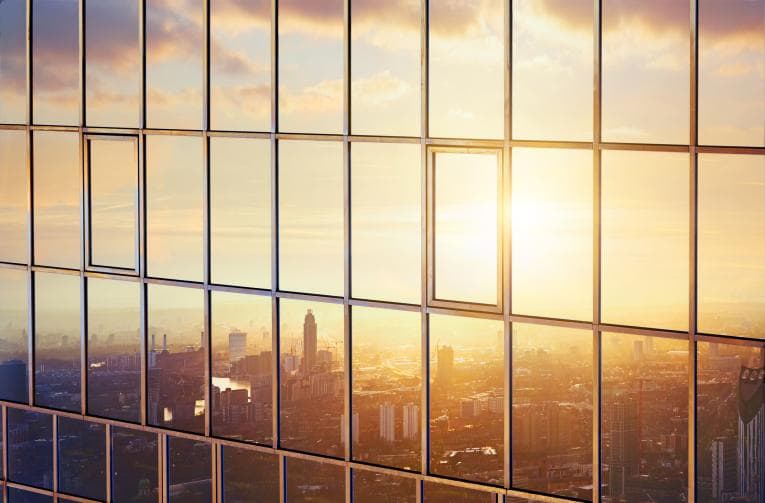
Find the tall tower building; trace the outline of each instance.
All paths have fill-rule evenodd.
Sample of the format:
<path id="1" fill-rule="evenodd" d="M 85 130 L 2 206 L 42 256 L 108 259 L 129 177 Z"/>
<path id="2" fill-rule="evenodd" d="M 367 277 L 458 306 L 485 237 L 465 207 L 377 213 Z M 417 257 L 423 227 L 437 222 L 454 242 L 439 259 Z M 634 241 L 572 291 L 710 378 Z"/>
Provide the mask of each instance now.
<path id="1" fill-rule="evenodd" d="M 609 491 L 611 498 L 615 500 L 624 495 L 627 481 L 638 474 L 640 461 L 639 457 L 638 416 L 638 405 L 635 398 L 624 396 L 614 398 L 609 408 L 610 420 L 610 437 L 611 441 L 609 463 Z"/>
<path id="2" fill-rule="evenodd" d="M 737 457 L 738 479 L 738 495 L 747 498 L 751 501 L 762 501 L 765 496 L 765 368 L 751 368 L 742 366 L 739 373 L 738 396 L 739 415 L 738 422 L 738 446 Z"/>
<path id="3" fill-rule="evenodd" d="M 711 449 L 712 472 L 711 476 L 712 482 L 712 495 L 716 501 L 722 501 L 731 494 L 735 494 L 737 486 L 737 478 L 736 474 L 737 464 L 737 448 L 736 443 L 733 439 L 726 437 L 718 437 L 712 441 Z"/>
<path id="4" fill-rule="evenodd" d="M 379 435 L 380 439 L 386 442 L 394 442 L 396 438 L 395 437 L 396 428 L 395 427 L 395 406 L 389 402 L 385 402 L 379 406 Z"/>
<path id="5" fill-rule="evenodd" d="M 450 346 L 440 346 L 437 350 L 437 368 L 436 379 L 438 383 L 446 387 L 451 386 L 453 381 L 454 359 L 454 349 Z"/>
<path id="6" fill-rule="evenodd" d="M 247 332 L 233 331 L 229 333 L 228 341 L 229 347 L 229 362 L 232 363 L 238 361 L 246 356 L 247 336 Z"/>
<path id="7" fill-rule="evenodd" d="M 310 373 L 316 363 L 317 351 L 317 324 L 311 309 L 309 309 L 304 319 L 303 330 L 303 373 L 305 374 Z"/>
<path id="8" fill-rule="evenodd" d="M 403 406 L 403 435 L 404 439 L 416 439 L 419 432 L 419 406 L 412 403 L 410 403 Z"/>

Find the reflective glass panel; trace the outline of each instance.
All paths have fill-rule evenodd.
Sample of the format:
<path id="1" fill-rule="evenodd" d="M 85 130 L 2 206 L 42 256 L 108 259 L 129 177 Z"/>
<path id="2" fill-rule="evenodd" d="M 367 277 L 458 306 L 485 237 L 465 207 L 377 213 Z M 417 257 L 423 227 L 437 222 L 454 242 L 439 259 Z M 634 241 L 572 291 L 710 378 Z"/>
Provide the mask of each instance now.
<path id="1" fill-rule="evenodd" d="M 50 496 L 16 488 L 8 487 L 8 503 L 53 503 L 53 498 Z M 60 499 L 58 501 L 64 501 L 66 500 Z"/>
<path id="2" fill-rule="evenodd" d="M 0 131 L 0 235 L 4 236 L 0 244 L 0 260 L 9 262 L 26 263 L 28 255 L 28 202 L 29 178 L 27 166 L 26 135 L 24 131 L 8 131 Z M 0 16 L 5 5 L 0 4 Z"/>
<path id="3" fill-rule="evenodd" d="M 0 372 L 0 400 L 4 400 L 27 403 L 29 399 L 27 366 L 29 357 L 28 348 L 28 274 L 26 270 L 8 269 L 0 269 L 0 319 L 2 323 L 0 327 Z"/>
<path id="4" fill-rule="evenodd" d="M 223 446 L 222 451 L 223 502 L 228 503 L 254 503 L 278 501 L 279 485 L 279 456 L 227 446 Z"/>
<path id="5" fill-rule="evenodd" d="M 58 490 L 64 493 L 91 499 L 102 501 L 106 499 L 106 441 L 105 426 L 102 424 L 62 417 L 58 417 L 57 431 L 58 455 Z"/>
<path id="6" fill-rule="evenodd" d="M 418 489 L 418 483 L 416 479 L 386 474 L 360 469 L 353 469 L 353 497 L 354 501 L 369 503 L 416 503 L 416 492 Z"/>
<path id="7" fill-rule="evenodd" d="M 343 466 L 325 463 L 321 463 L 295 458 L 287 458 L 286 467 L 286 501 L 304 502 L 341 503 L 345 502 L 345 471 Z"/>
<path id="8" fill-rule="evenodd" d="M 156 433 L 147 432 L 122 428 L 114 426 L 111 431 L 111 494 L 113 502 L 157 503 L 159 499 L 158 482 L 158 438 Z"/>
<path id="9" fill-rule="evenodd" d="M 7 408 L 7 415 L 7 468 L 9 481 L 45 489 L 53 489 L 53 441 L 52 416 L 47 414 L 11 408 Z"/>
<path id="10" fill-rule="evenodd" d="M 168 472 L 168 502 L 206 503 L 212 501 L 212 482 L 211 478 L 212 460 L 212 449 L 210 443 L 176 437 L 168 436 L 167 458 Z"/>
<path id="11" fill-rule="evenodd" d="M 0 3 L 0 31 L 3 35 L 0 40 L 0 123 L 25 123 L 27 114 L 26 107 L 26 75 L 27 71 L 26 52 L 27 48 L 26 27 L 26 0 L 13 0 Z"/>
<path id="12" fill-rule="evenodd" d="M 423 483 L 423 499 L 424 503 L 496 503 L 496 498 L 493 493 L 478 491 L 450 485 L 427 481 Z"/>

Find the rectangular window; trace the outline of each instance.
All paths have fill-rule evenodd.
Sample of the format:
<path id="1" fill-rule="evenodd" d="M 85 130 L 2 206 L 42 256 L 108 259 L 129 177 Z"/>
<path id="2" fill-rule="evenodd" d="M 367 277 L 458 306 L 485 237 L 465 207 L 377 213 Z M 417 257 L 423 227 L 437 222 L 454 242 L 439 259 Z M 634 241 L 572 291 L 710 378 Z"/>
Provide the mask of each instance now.
<path id="1" fill-rule="evenodd" d="M 7 131 L 0 131 L 0 235 L 4 236 L 0 244 L 0 261 L 20 263 L 25 264 L 28 260 L 28 217 L 29 205 L 28 201 L 29 183 L 29 175 L 27 165 L 27 134 L 23 131 Z M 5 5 L 0 4 L 0 13 Z"/>
<path id="2" fill-rule="evenodd" d="M 7 491 L 9 503 L 53 503 L 54 499 L 50 496 L 42 494 L 11 487 L 9 487 Z M 59 501 L 65 501 L 65 500 L 59 497 Z"/>
<path id="3" fill-rule="evenodd" d="M 497 498 L 493 493 L 474 490 L 456 486 L 428 481 L 423 482 L 423 503 L 497 503 Z"/>
<path id="4" fill-rule="evenodd" d="M 228 446 L 222 446 L 222 472 L 223 502 L 247 502 L 252 501 L 254 495 L 258 495 L 264 502 L 279 501 L 279 457 L 275 455 Z"/>
<path id="5" fill-rule="evenodd" d="M 0 347 L 0 400 L 28 403 L 29 398 L 28 389 L 28 361 L 29 357 L 28 344 L 28 285 L 29 277 L 27 271 L 14 269 L 0 269 L 0 320 L 4 320 L 0 326 L 0 339 L 3 343 Z"/>
<path id="6" fill-rule="evenodd" d="M 158 437 L 156 433 L 127 429 L 114 426 L 111 430 L 111 492 L 112 502 L 129 501 L 137 503 L 157 503 L 159 495 L 158 476 Z"/>
<path id="7" fill-rule="evenodd" d="M 212 501 L 212 483 L 211 479 L 212 459 L 212 449 L 209 443 L 177 437 L 167 436 L 167 454 L 168 477 L 167 484 L 168 502 L 175 502 L 204 503 Z"/>
<path id="8" fill-rule="evenodd" d="M 102 501 L 106 499 L 106 437 L 105 428 L 103 424 L 62 417 L 57 417 L 58 467 L 58 490 L 66 494 Z"/>
<path id="9" fill-rule="evenodd" d="M 138 239 L 138 140 L 134 137 L 106 137 L 91 136 L 86 139 L 88 175 L 87 183 L 89 211 L 88 240 L 88 266 L 101 266 L 133 270 L 137 270 Z"/>
<path id="10" fill-rule="evenodd" d="M 26 25 L 26 2 L 22 1 L 0 2 L 0 33 L 4 34 L 0 40 L 0 101 L 3 105 L 0 109 L 0 123 L 7 124 L 21 124 L 27 122 L 27 107 L 26 103 L 27 95 L 27 69 L 26 52 L 27 48 Z M 0 148 L 0 153 L 4 149 Z"/>
<path id="11" fill-rule="evenodd" d="M 420 488 L 417 480 L 413 478 L 403 477 L 361 469 L 354 469 L 352 473 L 353 477 L 353 500 L 358 502 L 371 503 L 415 503 L 417 498 L 417 492 Z"/>
<path id="12" fill-rule="evenodd" d="M 53 486 L 53 430 L 52 426 L 53 415 L 12 408 L 7 408 L 7 429 L 7 473 L 9 482 L 14 482 L 38 488 L 51 490 Z"/>
<path id="13" fill-rule="evenodd" d="M 286 465 L 286 501 L 322 501 L 339 503 L 345 501 L 345 468 L 341 465 L 315 462 L 297 458 L 287 458 Z"/>

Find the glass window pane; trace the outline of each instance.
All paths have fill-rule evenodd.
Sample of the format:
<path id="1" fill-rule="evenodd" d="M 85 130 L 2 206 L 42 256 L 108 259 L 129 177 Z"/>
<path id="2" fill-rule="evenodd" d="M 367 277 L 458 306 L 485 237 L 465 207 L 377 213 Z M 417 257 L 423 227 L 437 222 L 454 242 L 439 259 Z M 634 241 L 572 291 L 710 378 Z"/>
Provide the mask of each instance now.
<path id="1" fill-rule="evenodd" d="M 384 3 L 374 0 L 353 0 L 351 11 L 351 96 L 352 118 L 351 125 L 354 134 L 364 134 L 410 136 L 420 136 L 420 45 L 421 13 L 420 0 L 390 0 Z"/>
<path id="2" fill-rule="evenodd" d="M 503 482 L 504 408 L 504 333 L 502 321 L 441 315 L 430 315 L 430 377 L 431 381 L 430 402 L 430 472 L 438 475 L 501 486 Z"/>
<path id="3" fill-rule="evenodd" d="M 726 145 L 765 146 L 765 94 L 763 90 L 763 62 L 765 58 L 765 0 L 740 0 L 734 1 L 712 0 L 699 0 L 699 142 L 708 145 Z"/>
<path id="4" fill-rule="evenodd" d="M 697 501 L 762 501 L 765 487 L 765 473 L 762 469 L 763 451 L 763 418 L 765 414 L 765 348 L 762 344 L 744 345 L 730 345 L 720 341 L 698 341 L 697 365 L 696 425 Z"/>
<path id="5" fill-rule="evenodd" d="M 586 500 L 592 500 L 592 473 L 584 467 L 592 464 L 593 414 L 593 335 L 592 331 L 517 323 L 512 325 L 512 378 L 513 394 L 512 403 L 513 487 L 521 489 Z"/>
<path id="6" fill-rule="evenodd" d="M 212 449 L 210 443 L 176 437 L 168 436 L 168 450 L 167 454 L 168 476 L 168 502 L 194 502 L 203 503 L 212 501 L 212 482 L 211 478 L 212 460 Z"/>
<path id="7" fill-rule="evenodd" d="M 434 242 L 435 298 L 493 305 L 498 303 L 498 277 L 499 259 L 498 240 L 499 182 L 500 170 L 498 153 L 474 153 L 438 152 L 433 154 L 433 172 Z"/>
<path id="8" fill-rule="evenodd" d="M 278 501 L 279 485 L 279 458 L 275 455 L 241 449 L 223 445 L 222 452 L 223 502 L 228 503 L 254 503 Z"/>
<path id="9" fill-rule="evenodd" d="M 512 153 L 512 297 L 513 313 L 569 319 L 590 320 L 592 316 L 593 254 L 593 168 L 592 150 L 583 150 L 515 148 Z"/>
<path id="10" fill-rule="evenodd" d="M 213 0 L 210 4 L 210 111 L 211 127 L 217 130 L 270 131 L 271 125 L 271 0 Z"/>
<path id="11" fill-rule="evenodd" d="M 605 0 L 603 4 L 602 95 L 602 136 L 604 141 L 676 144 L 687 144 L 689 140 L 690 72 L 690 3 L 686 0 Z"/>
<path id="12" fill-rule="evenodd" d="M 297 291 L 342 296 L 344 280 L 344 227 L 343 204 L 344 198 L 343 175 L 343 144 L 336 142 L 312 141 L 281 141 L 279 145 L 279 285 L 281 290 Z"/>
<path id="13" fill-rule="evenodd" d="M 148 127 L 170 129 L 200 129 L 202 125 L 203 70 L 202 51 L 204 43 L 203 8 L 203 0 L 191 0 L 180 2 L 173 0 L 146 0 L 146 110 Z"/>
<path id="14" fill-rule="evenodd" d="M 106 442 L 105 425 L 71 418 L 58 417 L 57 441 L 58 445 L 58 490 L 64 493 L 102 501 L 106 499 Z"/>
<path id="15" fill-rule="evenodd" d="M 80 209 L 81 178 L 79 138 L 77 133 L 63 132 L 35 131 L 33 135 L 33 169 L 34 245 L 34 263 L 38 265 L 79 269 L 81 260 Z"/>
<path id="16" fill-rule="evenodd" d="M 138 174 L 137 143 L 136 138 L 109 139 L 105 138 L 88 140 L 89 153 L 90 241 L 90 265 L 136 269 L 138 208 L 137 210 Z"/>
<path id="17" fill-rule="evenodd" d="M 353 500 L 358 502 L 371 503 L 416 503 L 417 479 L 384 474 L 362 469 L 353 469 Z"/>
<path id="18" fill-rule="evenodd" d="M 73 275 L 42 273 L 34 273 L 35 287 L 34 291 L 35 305 L 35 343 L 35 405 L 75 412 L 81 412 L 81 281 L 79 276 Z"/>
<path id="19" fill-rule="evenodd" d="M 421 313 L 358 307 L 352 307 L 352 323 L 353 387 L 352 402 L 354 416 L 358 416 L 358 424 L 354 419 L 354 436 L 353 457 L 357 460 L 370 463 L 420 472 L 421 422 L 420 408 L 421 390 Z"/>
<path id="20" fill-rule="evenodd" d="M 0 2 L 0 33 L 4 34 L 0 40 L 0 104 L 0 123 L 25 123 L 27 114 L 26 105 L 26 75 L 27 71 L 26 52 L 27 48 L 26 29 L 26 2 L 22 0 Z"/>
<path id="21" fill-rule="evenodd" d="M 765 156 L 701 154 L 698 158 L 698 328 L 702 332 L 760 338 L 765 338 Z"/>
<path id="22" fill-rule="evenodd" d="M 513 38 L 513 84 L 512 88 L 513 136 L 517 139 L 566 140 L 588 141 L 592 139 L 593 117 L 593 55 L 594 3 L 590 0 L 549 0 L 541 2 L 534 0 L 513 0 L 512 34 Z"/>
<path id="23" fill-rule="evenodd" d="M 613 501 L 643 501 L 650 498 L 656 501 L 687 501 L 688 421 L 688 341 L 626 334 L 602 333 L 601 431 L 602 475 L 603 493 Z"/>
<path id="24" fill-rule="evenodd" d="M 689 243 L 689 162 L 687 154 L 651 152 L 603 151 L 602 156 L 602 319 L 605 323 L 686 330 L 688 325 Z"/>
<path id="25" fill-rule="evenodd" d="M 202 139 L 197 137 L 171 136 L 146 136 L 147 159 L 146 176 L 147 250 L 148 272 L 150 276 L 198 281 L 203 280 L 203 250 L 204 176 Z"/>
<path id="26" fill-rule="evenodd" d="M 8 503 L 53 503 L 54 499 L 50 496 L 16 488 L 8 487 Z M 60 502 L 65 500 L 59 499 Z"/>
<path id="27" fill-rule="evenodd" d="M 0 400 L 4 400 L 27 403 L 29 398 L 27 368 L 28 356 L 28 274 L 25 270 L 9 269 L 0 269 L 0 321 L 0 340 L 4 341 L 0 346 Z"/>
<path id="28" fill-rule="evenodd" d="M 204 295 L 202 290 L 153 284 L 147 285 L 149 350 L 147 379 L 148 393 L 148 420 L 151 425 L 200 434 L 204 432 L 205 394 L 204 372 L 207 348 L 204 324 Z"/>
<path id="29" fill-rule="evenodd" d="M 119 502 L 125 501 L 137 503 L 158 503 L 158 452 L 157 437 L 155 433 L 127 429 L 114 426 L 111 431 L 111 444 L 112 454 L 111 475 L 112 479 L 111 490 L 112 501 Z"/>
<path id="30" fill-rule="evenodd" d="M 271 297 L 221 292 L 212 292 L 212 302 L 212 430 L 214 435 L 229 438 L 272 445 L 273 435 L 273 371 L 274 363 L 272 333 L 272 301 Z"/>
<path id="31" fill-rule="evenodd" d="M 455 0 L 447 2 L 429 2 L 429 119 L 430 137 L 482 138 L 501 139 L 504 135 L 504 62 L 505 58 L 504 37 L 504 8 L 502 0 L 489 0 L 478 2 L 470 0 Z"/>
<path id="32" fill-rule="evenodd" d="M 326 0 L 319 2 L 308 0 L 278 0 L 279 108 L 278 112 L 279 130 L 285 132 L 301 132 L 333 134 L 341 133 L 343 126 L 343 71 L 343 55 L 344 15 L 343 0 Z"/>
<path id="33" fill-rule="evenodd" d="M 53 460 L 52 415 L 11 408 L 7 408 L 7 431 L 8 481 L 46 489 L 52 489 L 53 483 Z"/>
<path id="34" fill-rule="evenodd" d="M 98 0 L 85 2 L 85 57 L 86 123 L 92 126 L 138 127 L 139 123 L 142 60 L 139 45 L 139 0 Z"/>
<path id="35" fill-rule="evenodd" d="M 271 288 L 271 234 L 272 230 L 271 215 L 272 194 L 271 179 L 271 142 L 261 139 L 224 138 L 210 138 L 210 221 L 211 272 L 213 283 L 265 288 Z"/>
<path id="36" fill-rule="evenodd" d="M 79 125 L 80 88 L 79 41 L 79 0 L 32 0 L 32 72 L 33 120 L 34 124 L 58 125 Z"/>
<path id="37" fill-rule="evenodd" d="M 281 433 L 281 447 L 330 456 L 342 457 L 346 432 L 345 427 L 346 419 L 343 414 L 345 381 L 344 362 L 344 310 L 343 305 L 284 299 L 280 299 L 280 353 L 281 391 L 280 395 Z M 358 422 L 358 415 L 354 414 L 353 421 Z"/>
<path id="38" fill-rule="evenodd" d="M 351 188 L 352 289 L 354 297 L 417 304 L 421 303 L 421 151 L 419 145 L 397 144 L 353 143 L 352 150 Z"/>
<path id="39" fill-rule="evenodd" d="M 4 236 L 0 244 L 0 260 L 9 262 L 26 263 L 28 256 L 27 250 L 28 242 L 28 205 L 29 177 L 27 168 L 26 135 L 24 131 L 8 131 L 0 131 L 0 235 Z M 0 16 L 4 5 L 0 4 Z"/>
<path id="40" fill-rule="evenodd" d="M 426 503 L 493 503 L 497 500 L 493 493 L 478 491 L 450 485 L 428 481 L 423 482 L 423 501 Z"/>
<path id="41" fill-rule="evenodd" d="M 134 282 L 87 278 L 87 303 L 88 329 L 87 406 L 88 414 L 120 420 L 135 422 L 140 420 L 141 374 L 140 291 L 140 283 Z"/>
<path id="42" fill-rule="evenodd" d="M 343 466 L 325 463 L 321 463 L 295 458 L 287 458 L 286 469 L 286 501 L 305 502 L 315 501 L 325 503 L 345 503 L 345 471 Z"/>

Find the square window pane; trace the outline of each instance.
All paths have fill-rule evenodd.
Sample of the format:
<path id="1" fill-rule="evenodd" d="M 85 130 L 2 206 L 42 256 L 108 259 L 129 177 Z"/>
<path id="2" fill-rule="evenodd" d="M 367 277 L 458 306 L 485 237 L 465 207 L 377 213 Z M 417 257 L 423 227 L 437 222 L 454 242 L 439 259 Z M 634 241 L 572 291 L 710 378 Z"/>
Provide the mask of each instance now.
<path id="1" fill-rule="evenodd" d="M 449 300 L 494 305 L 498 304 L 499 288 L 499 207 L 500 153 L 444 152 L 432 152 L 432 190 L 434 261 L 435 290 L 434 299 Z"/>
<path id="2" fill-rule="evenodd" d="M 210 4 L 210 112 L 211 127 L 216 130 L 271 131 L 271 0 L 213 0 Z"/>
<path id="3" fill-rule="evenodd" d="M 352 307 L 352 337 L 353 377 L 352 403 L 354 416 L 358 416 L 358 421 L 354 420 L 354 433 L 353 458 L 358 461 L 415 471 L 420 471 L 421 430 L 421 370 L 422 366 L 421 335 L 421 313 L 360 307 Z"/>
<path id="4" fill-rule="evenodd" d="M 8 481 L 45 489 L 53 489 L 53 451 L 52 424 L 53 416 L 47 414 L 11 408 L 7 408 L 7 447 Z"/>
<path id="5" fill-rule="evenodd" d="M 90 265 L 132 269 L 136 269 L 138 242 L 137 222 L 138 218 L 138 170 L 137 139 L 129 137 L 117 138 L 117 137 L 90 138 L 87 143 L 88 151 L 89 171 L 88 175 L 90 206 L 89 210 L 90 222 Z"/>
<path id="6" fill-rule="evenodd" d="M 275 455 L 227 446 L 222 446 L 222 469 L 223 501 L 227 503 L 261 503 L 279 501 L 279 458 Z"/>
<path id="7" fill-rule="evenodd" d="M 763 90 L 763 67 L 762 62 L 765 58 L 765 0 L 726 1 L 716 0 L 699 0 L 699 143 L 710 145 L 724 145 L 765 146 L 765 94 Z"/>
<path id="8" fill-rule="evenodd" d="M 765 338 L 765 156 L 743 155 L 701 154 L 698 158 L 698 328 L 700 332 L 759 338 Z"/>
<path id="9" fill-rule="evenodd" d="M 272 333 L 272 298 L 264 296 L 217 292 L 211 292 L 212 306 L 211 320 L 212 328 L 212 432 L 217 436 L 271 445 L 273 441 L 273 376 L 274 361 Z"/>
<path id="10" fill-rule="evenodd" d="M 512 152 L 512 303 L 513 313 L 557 318 L 587 320 L 592 319 L 593 283 L 593 159 L 591 150 L 515 148 Z"/>
<path id="11" fill-rule="evenodd" d="M 27 154 L 26 133 L 22 131 L 7 131 L 0 131 L 0 216 L 0 235 L 4 236 L 0 244 L 0 260 L 8 262 L 26 263 L 28 258 L 28 207 L 29 177 L 27 169 Z M 5 5 L 0 4 L 0 14 Z"/>
<path id="12" fill-rule="evenodd" d="M 203 503 L 212 501 L 212 482 L 211 478 L 212 462 L 212 449 L 210 443 L 176 437 L 168 436 L 167 456 L 168 474 L 168 502 L 179 502 Z"/>
<path id="13" fill-rule="evenodd" d="M 35 405 L 79 413 L 81 408 L 81 278 L 77 275 L 34 273 L 35 286 L 34 290 L 35 308 L 35 317 L 34 321 Z"/>
<path id="14" fill-rule="evenodd" d="M 58 447 L 58 490 L 64 493 L 102 501 L 106 499 L 106 440 L 105 425 L 71 418 L 58 417 L 57 439 Z"/>
<path id="15" fill-rule="evenodd" d="M 430 455 L 430 473 L 464 480 L 501 486 L 503 482 L 504 450 L 504 330 L 502 321 L 431 314 L 430 319 Z"/>
<path id="16" fill-rule="evenodd" d="M 49 125 L 79 125 L 80 88 L 79 39 L 79 0 L 32 0 L 32 73 L 33 123 Z"/>
<path id="17" fill-rule="evenodd" d="M 688 325 L 689 245 L 689 162 L 687 154 L 676 153 L 614 151 L 603 151 L 602 159 L 602 322 L 679 330 L 686 330 Z"/>
<path id="18" fill-rule="evenodd" d="M 512 32 L 513 42 L 513 83 L 512 87 L 513 137 L 517 139 L 568 140 L 588 141 L 592 140 L 593 118 L 593 55 L 594 3 L 590 0 L 550 0 L 542 2 L 534 0 L 513 0 Z"/>
<path id="19" fill-rule="evenodd" d="M 146 136 L 147 163 L 146 170 L 147 269 L 150 276 L 195 281 L 203 281 L 203 250 L 204 190 L 203 146 L 201 137 L 157 136 Z"/>
<path id="20" fill-rule="evenodd" d="M 205 364 L 207 357 L 207 349 L 204 320 L 204 295 L 203 290 L 151 284 L 147 285 L 149 350 L 147 379 L 148 395 L 148 421 L 151 425 L 200 434 L 204 432 L 205 404 Z"/>
<path id="21" fill-rule="evenodd" d="M 415 478 L 402 477 L 360 469 L 353 469 L 353 500 L 358 502 L 371 503 L 415 503 L 418 489 L 418 482 Z"/>
<path id="22" fill-rule="evenodd" d="M 87 315 L 88 319 L 87 370 L 87 412 L 92 415 L 137 423 L 140 419 L 141 377 L 141 351 L 142 339 L 140 329 L 140 284 L 136 282 L 110 280 L 95 278 L 87 278 Z"/>
<path id="23" fill-rule="evenodd" d="M 421 16 L 421 2 L 417 0 L 392 0 L 382 3 L 375 0 L 353 0 L 351 8 L 351 99 L 352 115 L 351 126 L 354 134 L 365 134 L 407 136 L 420 136 Z"/>
<path id="24" fill-rule="evenodd" d="M 325 463 L 320 463 L 297 458 L 287 458 L 286 467 L 286 501 L 305 502 L 315 501 L 325 503 L 345 503 L 345 470 L 343 466 Z"/>
<path id="25" fill-rule="evenodd" d="M 342 296 L 344 280 L 344 221 L 343 144 L 338 142 L 314 141 L 280 141 L 279 147 L 279 286 L 281 290 L 297 291 Z"/>
<path id="26" fill-rule="evenodd" d="M 419 304 L 421 300 L 421 150 L 419 145 L 399 144 L 353 143 L 351 154 L 351 241 L 352 289 L 353 297 Z"/>
<path id="27" fill-rule="evenodd" d="M 53 503 L 54 499 L 50 496 L 42 494 L 11 487 L 8 487 L 8 503 Z M 58 501 L 64 501 L 66 500 L 60 499 Z"/>
<path id="28" fill-rule="evenodd" d="M 146 110 L 148 127 L 168 129 L 198 129 L 202 128 L 203 76 L 204 71 L 202 57 L 205 34 L 202 0 L 191 0 L 180 2 L 173 0 L 146 0 L 146 27 L 145 31 L 146 57 L 145 69 L 146 73 Z"/>
<path id="29" fill-rule="evenodd" d="M 264 139 L 225 138 L 216 137 L 210 139 L 210 244 L 212 281 L 216 283 L 252 287 L 271 288 L 272 189 L 271 143 Z"/>
<path id="30" fill-rule="evenodd" d="M 337 134 L 342 133 L 344 108 L 343 99 L 343 59 L 344 13 L 343 0 L 325 0 L 318 2 L 311 0 L 278 0 L 279 103 L 278 118 L 279 130 L 283 132 L 295 132 Z"/>
<path id="31" fill-rule="evenodd" d="M 0 339 L 3 343 L 0 347 L 0 400 L 29 403 L 27 367 L 29 355 L 28 348 L 28 274 L 26 270 L 8 269 L 0 269 L 0 320 L 4 320 L 0 326 Z"/>
<path id="32" fill-rule="evenodd" d="M 26 96 L 27 92 L 26 83 L 27 64 L 26 57 L 27 44 L 26 31 L 26 1 L 0 2 L 0 32 L 3 36 L 0 40 L 0 101 L 2 105 L 0 109 L 0 123 L 9 124 L 13 123 L 20 124 L 25 123 L 27 114 L 26 105 Z M 0 153 L 4 149 L 0 148 Z"/>
<path id="33" fill-rule="evenodd" d="M 280 381 L 281 447 L 328 456 L 342 457 L 346 435 L 344 409 L 345 374 L 344 369 L 344 310 L 342 305 L 286 299 L 280 299 Z M 358 417 L 355 413 L 353 420 L 358 422 Z"/>
<path id="34" fill-rule="evenodd" d="M 467 0 L 429 1 L 429 132 L 431 137 L 448 137 L 501 139 L 504 135 L 504 71 L 505 65 L 504 4 L 503 0 L 489 0 L 478 2 Z"/>
<path id="35" fill-rule="evenodd" d="M 139 127 L 142 58 L 139 45 L 140 28 L 139 13 L 139 0 L 98 0 L 85 2 L 85 65 L 86 123 L 91 126 Z"/>
<path id="36" fill-rule="evenodd" d="M 116 502 L 155 503 L 159 502 L 158 479 L 158 438 L 156 433 L 127 429 L 114 426 L 111 431 L 111 475 L 112 479 L 111 490 L 112 501 Z"/>
<path id="37" fill-rule="evenodd" d="M 451 485 L 428 481 L 423 482 L 423 499 L 424 503 L 494 503 L 498 500 L 493 493 L 473 490 Z"/>
<path id="38" fill-rule="evenodd" d="M 33 135 L 33 173 L 34 243 L 34 264 L 79 269 L 82 249 L 80 226 L 81 214 L 80 203 L 82 187 L 81 182 L 81 167 L 79 137 L 77 133 L 67 132 L 35 131 Z"/>
<path id="39" fill-rule="evenodd" d="M 602 15 L 602 136 L 604 141 L 674 144 L 685 144 L 689 143 L 690 107 L 690 2 L 684 0 L 604 0 Z"/>

